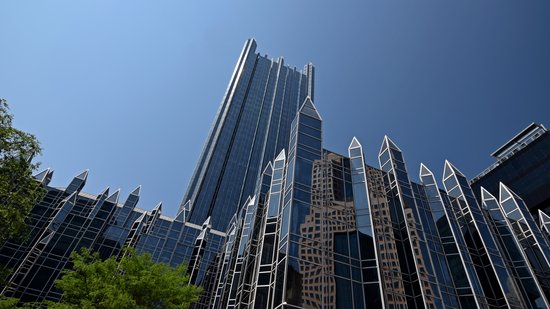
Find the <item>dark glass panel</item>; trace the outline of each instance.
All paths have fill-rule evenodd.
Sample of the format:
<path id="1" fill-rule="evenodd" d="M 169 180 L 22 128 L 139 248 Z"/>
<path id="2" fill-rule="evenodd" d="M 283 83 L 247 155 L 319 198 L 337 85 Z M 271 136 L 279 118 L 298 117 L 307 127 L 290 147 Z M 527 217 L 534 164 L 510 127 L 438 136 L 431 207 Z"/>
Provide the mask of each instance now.
<path id="1" fill-rule="evenodd" d="M 300 114 L 299 120 L 300 118 L 300 123 L 305 124 L 309 126 L 318 130 L 321 130 L 321 121 L 317 119 L 315 119 L 309 116 L 302 114 Z"/>

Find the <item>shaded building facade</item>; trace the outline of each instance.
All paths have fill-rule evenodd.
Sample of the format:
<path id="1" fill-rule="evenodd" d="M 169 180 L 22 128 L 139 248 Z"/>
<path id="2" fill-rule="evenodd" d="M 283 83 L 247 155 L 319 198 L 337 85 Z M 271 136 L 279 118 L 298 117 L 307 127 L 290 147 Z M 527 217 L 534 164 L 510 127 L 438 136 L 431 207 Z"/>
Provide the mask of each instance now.
<path id="1" fill-rule="evenodd" d="M 497 161 L 471 180 L 471 185 L 477 199 L 481 202 L 481 186 L 494 196 L 498 195 L 500 182 L 504 183 L 522 197 L 534 216 L 538 218 L 538 209 L 550 215 L 550 132 L 541 124 L 532 123 L 503 145 L 492 154 Z"/>
<path id="2" fill-rule="evenodd" d="M 6 285 L 1 287 L 3 295 L 20 298 L 23 302 L 61 299 L 62 293 L 53 286 L 54 281 L 60 277 L 62 270 L 71 267 L 70 255 L 73 251 L 85 248 L 99 252 L 102 258 L 120 255 L 124 246 L 132 246 L 140 253 L 148 252 L 156 262 L 163 262 L 174 266 L 187 262 L 192 283 L 204 286 L 206 291 L 201 296 L 201 301 L 194 306 L 207 308 L 210 304 L 210 287 L 215 281 L 217 273 L 216 258 L 220 249 L 225 242 L 225 232 L 214 230 L 207 219 L 201 226 L 186 221 L 183 212 L 174 218 L 162 215 L 162 203 L 147 211 L 136 207 L 139 200 L 140 186 L 132 191 L 125 201 L 120 201 L 120 191 L 110 192 L 109 187 L 96 196 L 82 191 L 88 176 L 87 170 L 78 175 L 65 187 L 52 187 L 48 185 L 54 172 L 48 169 L 36 175 L 35 179 L 43 184 L 46 189 L 46 195 L 32 210 L 28 219 L 30 230 L 29 238 L 25 242 L 8 241 L 0 246 L 0 266 L 13 269 L 13 273 L 6 281 Z"/>

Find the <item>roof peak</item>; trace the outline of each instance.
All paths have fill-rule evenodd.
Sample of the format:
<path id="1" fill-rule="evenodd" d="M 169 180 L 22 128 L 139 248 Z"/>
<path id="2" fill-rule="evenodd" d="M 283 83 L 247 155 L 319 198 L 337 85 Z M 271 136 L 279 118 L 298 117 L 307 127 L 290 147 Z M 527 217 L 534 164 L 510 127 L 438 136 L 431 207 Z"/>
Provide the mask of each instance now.
<path id="1" fill-rule="evenodd" d="M 304 114 L 319 120 L 322 121 L 322 119 L 310 96 L 307 96 L 301 107 L 299 111 L 300 114 Z"/>
<path id="2" fill-rule="evenodd" d="M 362 146 L 356 137 L 354 136 L 352 139 L 352 140 L 349 147 L 348 147 L 349 149 L 356 148 L 362 148 Z"/>

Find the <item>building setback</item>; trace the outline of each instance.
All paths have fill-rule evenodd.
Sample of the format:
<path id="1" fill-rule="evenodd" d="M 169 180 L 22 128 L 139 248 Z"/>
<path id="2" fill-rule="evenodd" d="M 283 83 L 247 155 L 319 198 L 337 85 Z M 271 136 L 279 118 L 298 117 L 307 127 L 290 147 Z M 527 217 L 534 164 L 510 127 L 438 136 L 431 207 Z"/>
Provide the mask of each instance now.
<path id="1" fill-rule="evenodd" d="M 52 285 L 64 269 L 70 267 L 69 253 L 84 247 L 99 252 L 102 257 L 119 256 L 124 245 L 135 247 L 137 251 L 150 253 L 155 261 L 176 265 L 187 262 L 191 282 L 205 288 L 194 308 L 550 308 L 550 217 L 540 212 L 542 230 L 531 215 L 528 206 L 514 190 L 501 183 L 491 190 L 480 187 L 478 197 L 463 174 L 449 162 L 445 162 L 441 188 L 428 167 L 422 163 L 419 168 L 419 182 L 411 181 L 403 152 L 388 136 L 383 138 L 378 157 L 379 167 L 367 166 L 361 143 L 354 137 L 345 156 L 323 148 L 323 120 L 313 101 L 313 66 L 309 64 L 300 72 L 255 53 L 256 41 L 248 39 L 242 52 L 179 211 L 175 218 L 163 216 L 161 203 L 148 212 L 137 207 L 140 191 L 139 186 L 123 201 L 119 201 L 119 191 L 111 192 L 108 188 L 96 196 L 82 192 L 89 172 L 80 173 L 64 188 L 49 186 L 53 172 L 48 169 L 33 176 L 46 188 L 47 194 L 32 210 L 29 218 L 30 236 L 26 242 L 9 241 L 0 245 L 0 265 L 15 270 L 1 288 L 3 294 L 26 301 L 59 300 L 63 294 Z"/>

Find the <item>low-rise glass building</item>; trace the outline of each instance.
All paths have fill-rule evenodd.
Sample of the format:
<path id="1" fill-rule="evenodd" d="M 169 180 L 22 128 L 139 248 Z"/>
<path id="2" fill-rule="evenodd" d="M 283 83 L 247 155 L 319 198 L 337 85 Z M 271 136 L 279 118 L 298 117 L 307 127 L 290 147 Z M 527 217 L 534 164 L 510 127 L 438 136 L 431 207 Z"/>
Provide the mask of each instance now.
<path id="1" fill-rule="evenodd" d="M 9 241 L 0 245 L 0 266 L 14 270 L 12 274 L 1 288 L 3 295 L 20 298 L 23 302 L 47 300 L 59 300 L 63 294 L 53 286 L 54 281 L 61 276 L 62 269 L 71 268 L 70 255 L 73 251 L 85 248 L 99 252 L 102 258 L 120 255 L 124 246 L 136 247 L 137 251 L 150 253 L 155 261 L 176 265 L 187 263 L 192 283 L 207 287 L 213 284 L 217 275 L 216 258 L 220 249 L 225 242 L 225 233 L 211 228 L 208 220 L 201 226 L 186 221 L 185 211 L 181 211 L 177 217 L 173 218 L 162 215 L 162 205 L 158 204 L 150 212 L 136 207 L 139 199 L 140 187 L 136 188 L 123 202 L 119 201 L 119 191 L 110 193 L 108 188 L 96 196 L 82 192 L 88 175 L 86 171 L 77 176 L 64 188 L 48 186 L 54 172 L 48 169 L 35 176 L 36 180 L 41 182 L 47 190 L 44 198 L 34 206 L 28 219 L 30 230 L 29 238 L 25 242 Z M 202 304 L 208 308 L 211 296 L 208 287 L 197 307 Z"/>

